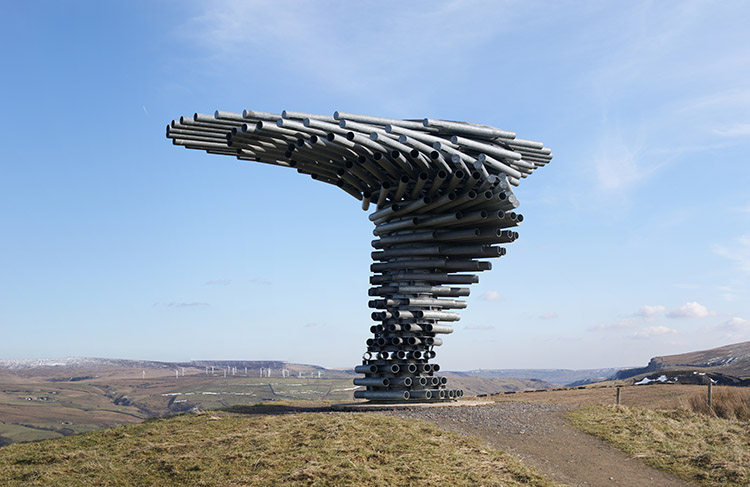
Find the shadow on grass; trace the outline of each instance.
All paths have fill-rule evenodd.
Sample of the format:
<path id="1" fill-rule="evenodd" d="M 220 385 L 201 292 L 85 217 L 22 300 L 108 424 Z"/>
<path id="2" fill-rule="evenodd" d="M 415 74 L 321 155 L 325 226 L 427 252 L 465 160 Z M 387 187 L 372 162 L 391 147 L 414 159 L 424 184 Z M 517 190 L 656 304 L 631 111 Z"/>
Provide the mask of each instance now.
<path id="1" fill-rule="evenodd" d="M 240 405 L 222 409 L 222 411 L 239 414 L 254 415 L 279 415 L 303 413 L 324 413 L 337 412 L 331 405 L 311 405 L 309 406 L 301 405 L 272 404 L 262 403 L 254 405 Z"/>

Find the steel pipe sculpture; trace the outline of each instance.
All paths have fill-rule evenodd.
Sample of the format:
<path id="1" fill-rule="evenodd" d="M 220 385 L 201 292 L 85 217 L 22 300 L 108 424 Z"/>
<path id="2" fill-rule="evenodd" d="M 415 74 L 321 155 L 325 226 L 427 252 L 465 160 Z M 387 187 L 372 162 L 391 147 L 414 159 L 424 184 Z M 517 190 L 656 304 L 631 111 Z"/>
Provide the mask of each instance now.
<path id="1" fill-rule="evenodd" d="M 443 340 L 438 335 L 453 333 L 451 323 L 461 318 L 454 310 L 465 308 L 467 302 L 455 298 L 469 296 L 467 285 L 478 282 L 477 272 L 492 269 L 488 259 L 505 255 L 505 248 L 498 245 L 513 242 L 519 235 L 514 229 L 524 218 L 514 211 L 519 204 L 511 188 L 552 159 L 551 151 L 541 143 L 515 138 L 517 134 L 482 125 L 433 119 L 401 120 L 339 112 L 329 116 L 287 111 L 277 114 L 246 110 L 241 114 L 216 110 L 214 115 L 198 114 L 172 121 L 166 132 L 175 145 L 290 168 L 313 179 L 339 187 L 362 202 L 363 211 L 375 204 L 376 210 L 368 216 L 375 225 L 371 268 L 370 291 L 373 324 L 362 363 L 354 369 L 365 376 L 353 382 L 367 389 L 355 391 L 355 397 L 378 401 L 404 401 L 451 400 L 463 396 L 463 391 L 446 388 L 447 379 L 438 375 L 439 365 L 431 362 Z"/>

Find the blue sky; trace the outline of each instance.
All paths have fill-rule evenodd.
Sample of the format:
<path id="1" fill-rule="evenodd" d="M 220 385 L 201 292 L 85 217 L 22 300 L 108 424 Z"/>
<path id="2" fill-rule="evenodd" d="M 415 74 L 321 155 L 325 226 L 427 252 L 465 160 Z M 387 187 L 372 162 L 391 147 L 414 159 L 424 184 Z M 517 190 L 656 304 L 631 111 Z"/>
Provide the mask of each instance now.
<path id="1" fill-rule="evenodd" d="M 367 302 L 372 226 L 356 200 L 336 188 L 315 183 L 289 170 L 176 148 L 164 137 L 165 124 L 181 115 L 250 109 L 280 113 L 283 109 L 329 114 L 336 110 L 398 118 L 440 118 L 478 122 L 517 132 L 519 137 L 543 141 L 556 154 L 552 163 L 525 180 L 516 192 L 525 218 L 520 237 L 472 289 L 469 306 L 435 359 L 446 369 L 534 367 L 581 368 L 644 364 L 651 356 L 691 351 L 750 339 L 750 81 L 750 9 L 746 2 L 525 2 L 521 1 L 277 2 L 8 2 L 0 22 L 3 68 L 0 103 L 0 358 L 95 356 L 163 360 L 216 359 L 276 359 L 343 367 L 358 363 L 371 322 Z"/>

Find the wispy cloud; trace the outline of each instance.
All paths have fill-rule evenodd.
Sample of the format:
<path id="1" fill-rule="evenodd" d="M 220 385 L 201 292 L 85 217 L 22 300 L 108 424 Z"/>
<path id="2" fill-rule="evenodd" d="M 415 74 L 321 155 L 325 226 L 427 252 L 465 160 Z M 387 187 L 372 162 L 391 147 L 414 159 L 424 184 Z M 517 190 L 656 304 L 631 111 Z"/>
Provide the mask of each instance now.
<path id="1" fill-rule="evenodd" d="M 504 299 L 497 290 L 489 290 L 485 292 L 480 296 L 480 299 L 484 301 L 499 302 L 504 301 Z"/>
<path id="2" fill-rule="evenodd" d="M 647 319 L 652 318 L 657 315 L 664 312 L 666 308 L 661 305 L 644 305 L 634 314 L 637 316 L 642 317 Z"/>
<path id="3" fill-rule="evenodd" d="M 714 129 L 714 133 L 720 136 L 725 137 L 745 137 L 750 136 L 750 123 L 738 123 L 723 129 Z"/>
<path id="4" fill-rule="evenodd" d="M 648 177 L 658 166 L 647 166 L 640 162 L 642 149 L 634 145 L 632 138 L 626 143 L 624 138 L 617 131 L 606 133 L 600 137 L 598 154 L 594 155 L 594 162 L 599 190 L 606 192 L 625 190 Z"/>
<path id="5" fill-rule="evenodd" d="M 272 282 L 266 279 L 260 278 L 253 278 L 248 280 L 249 283 L 257 284 L 262 285 L 269 286 L 267 285 L 272 285 Z"/>
<path id="6" fill-rule="evenodd" d="M 174 308 L 180 308 L 201 307 L 207 307 L 211 304 L 204 302 L 177 302 L 171 301 L 173 302 L 159 303 L 154 303 L 154 306 L 162 306 Z"/>
<path id="7" fill-rule="evenodd" d="M 740 317 L 733 317 L 728 320 L 718 325 L 717 324 L 717 328 L 727 331 L 735 332 L 740 331 L 750 330 L 750 320 L 745 319 Z"/>
<path id="8" fill-rule="evenodd" d="M 539 316 L 540 319 L 545 320 L 549 320 L 558 318 L 558 314 L 555 312 L 547 312 L 549 313 L 545 313 Z"/>
<path id="9" fill-rule="evenodd" d="M 469 330 L 489 330 L 494 329 L 494 326 L 486 325 L 467 325 L 463 328 Z"/>
<path id="10" fill-rule="evenodd" d="M 749 203 L 742 206 L 738 206 L 730 208 L 730 211 L 737 212 L 750 215 L 750 203 Z"/>
<path id="11" fill-rule="evenodd" d="M 683 160 L 686 153 L 702 152 L 714 147 L 727 147 L 746 142 L 750 131 L 750 93 L 744 81 L 750 74 L 750 52 L 728 34 L 703 36 L 707 19 L 712 19 L 720 24 L 735 23 L 730 16 L 740 14 L 738 5 L 720 9 L 713 5 L 697 2 L 683 3 L 680 9 L 673 9 L 657 2 L 639 3 L 618 9 L 616 23 L 602 22 L 602 27 L 589 27 L 581 34 L 607 40 L 589 48 L 589 65 L 585 75 L 593 97 L 598 95 L 601 115 L 598 133 L 592 133 L 592 152 L 587 158 L 591 165 L 589 173 L 595 175 L 598 189 L 605 195 L 621 196 L 654 176 L 662 169 Z M 643 93 L 662 94 L 652 98 L 645 98 Z M 612 31 L 605 36 L 600 30 L 607 27 Z"/>
<path id="12" fill-rule="evenodd" d="M 740 341 L 750 340 L 750 320 L 735 316 L 726 321 L 721 323 L 715 327 L 715 331 L 722 334 L 727 340 Z"/>
<path id="13" fill-rule="evenodd" d="M 726 258 L 736 263 L 740 270 L 746 273 L 750 273 L 750 234 L 746 234 L 736 239 L 734 243 L 727 245 L 715 245 L 713 248 L 714 253 L 718 255 Z"/>
<path id="14" fill-rule="evenodd" d="M 662 336 L 667 335 L 678 334 L 677 330 L 663 326 L 653 326 L 651 327 L 644 328 L 635 332 L 633 336 L 637 338 L 648 338 Z"/>
<path id="15" fill-rule="evenodd" d="M 659 314 L 665 312 L 665 307 L 661 305 L 643 305 L 636 312 L 631 315 L 619 319 L 612 322 L 599 324 L 588 329 L 590 331 L 594 331 L 599 332 L 624 330 L 636 328 L 646 322 L 651 321 Z"/>
<path id="16" fill-rule="evenodd" d="M 696 302 L 687 302 L 687 303 L 674 310 L 670 311 L 665 315 L 669 318 L 677 319 L 682 318 L 704 318 L 710 316 L 715 315 L 715 312 L 710 311 L 704 306 Z"/>
<path id="17" fill-rule="evenodd" d="M 318 323 L 314 322 L 309 322 L 305 324 L 304 327 L 309 327 L 307 328 L 313 327 L 317 327 L 318 325 Z"/>
<path id="18" fill-rule="evenodd" d="M 219 279 L 215 280 L 210 280 L 205 282 L 205 285 L 212 286 L 227 286 L 231 284 L 231 279 Z"/>
<path id="19" fill-rule="evenodd" d="M 447 59 L 451 59 L 450 70 L 440 70 L 442 76 L 450 76 L 452 71 L 459 72 L 471 57 L 460 55 L 491 40 L 499 33 L 519 28 L 518 15 L 527 9 L 522 3 L 516 5 L 503 2 L 474 1 L 471 7 L 465 2 L 358 3 L 358 8 L 348 8 L 341 5 L 279 0 L 199 2 L 193 4 L 196 13 L 176 34 L 203 49 L 213 58 L 221 60 L 234 69 L 257 73 L 259 67 L 252 62 L 236 63 L 237 58 L 275 60 L 295 76 L 300 76 L 325 89 L 344 93 L 391 92 L 391 103 L 410 102 L 401 87 L 427 72 L 434 72 Z M 363 29 L 363 25 L 376 26 L 375 32 L 370 28 Z"/>
<path id="20" fill-rule="evenodd" d="M 599 324 L 589 328 L 589 331 L 614 331 L 626 329 L 631 329 L 637 327 L 641 321 L 637 319 L 631 318 L 623 318 L 612 322 Z"/>

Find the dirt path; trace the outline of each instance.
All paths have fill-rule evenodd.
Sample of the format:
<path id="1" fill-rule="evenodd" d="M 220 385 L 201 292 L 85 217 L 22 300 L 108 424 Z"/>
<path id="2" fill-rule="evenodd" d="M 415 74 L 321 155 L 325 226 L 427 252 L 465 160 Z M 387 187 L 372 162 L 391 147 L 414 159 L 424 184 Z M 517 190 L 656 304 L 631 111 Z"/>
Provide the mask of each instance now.
<path id="1" fill-rule="evenodd" d="M 535 467 L 550 479 L 572 487 L 587 486 L 601 487 L 614 486 L 643 487 L 687 487 L 691 485 L 670 475 L 650 467 L 636 458 L 632 458 L 598 439 L 573 428 L 563 415 L 571 407 L 553 404 L 515 402 L 502 402 L 484 406 L 417 408 L 390 410 L 380 413 L 407 418 L 420 418 L 434 423 L 444 429 L 482 438 L 491 446 L 508 452 L 520 458 L 526 463 Z"/>

